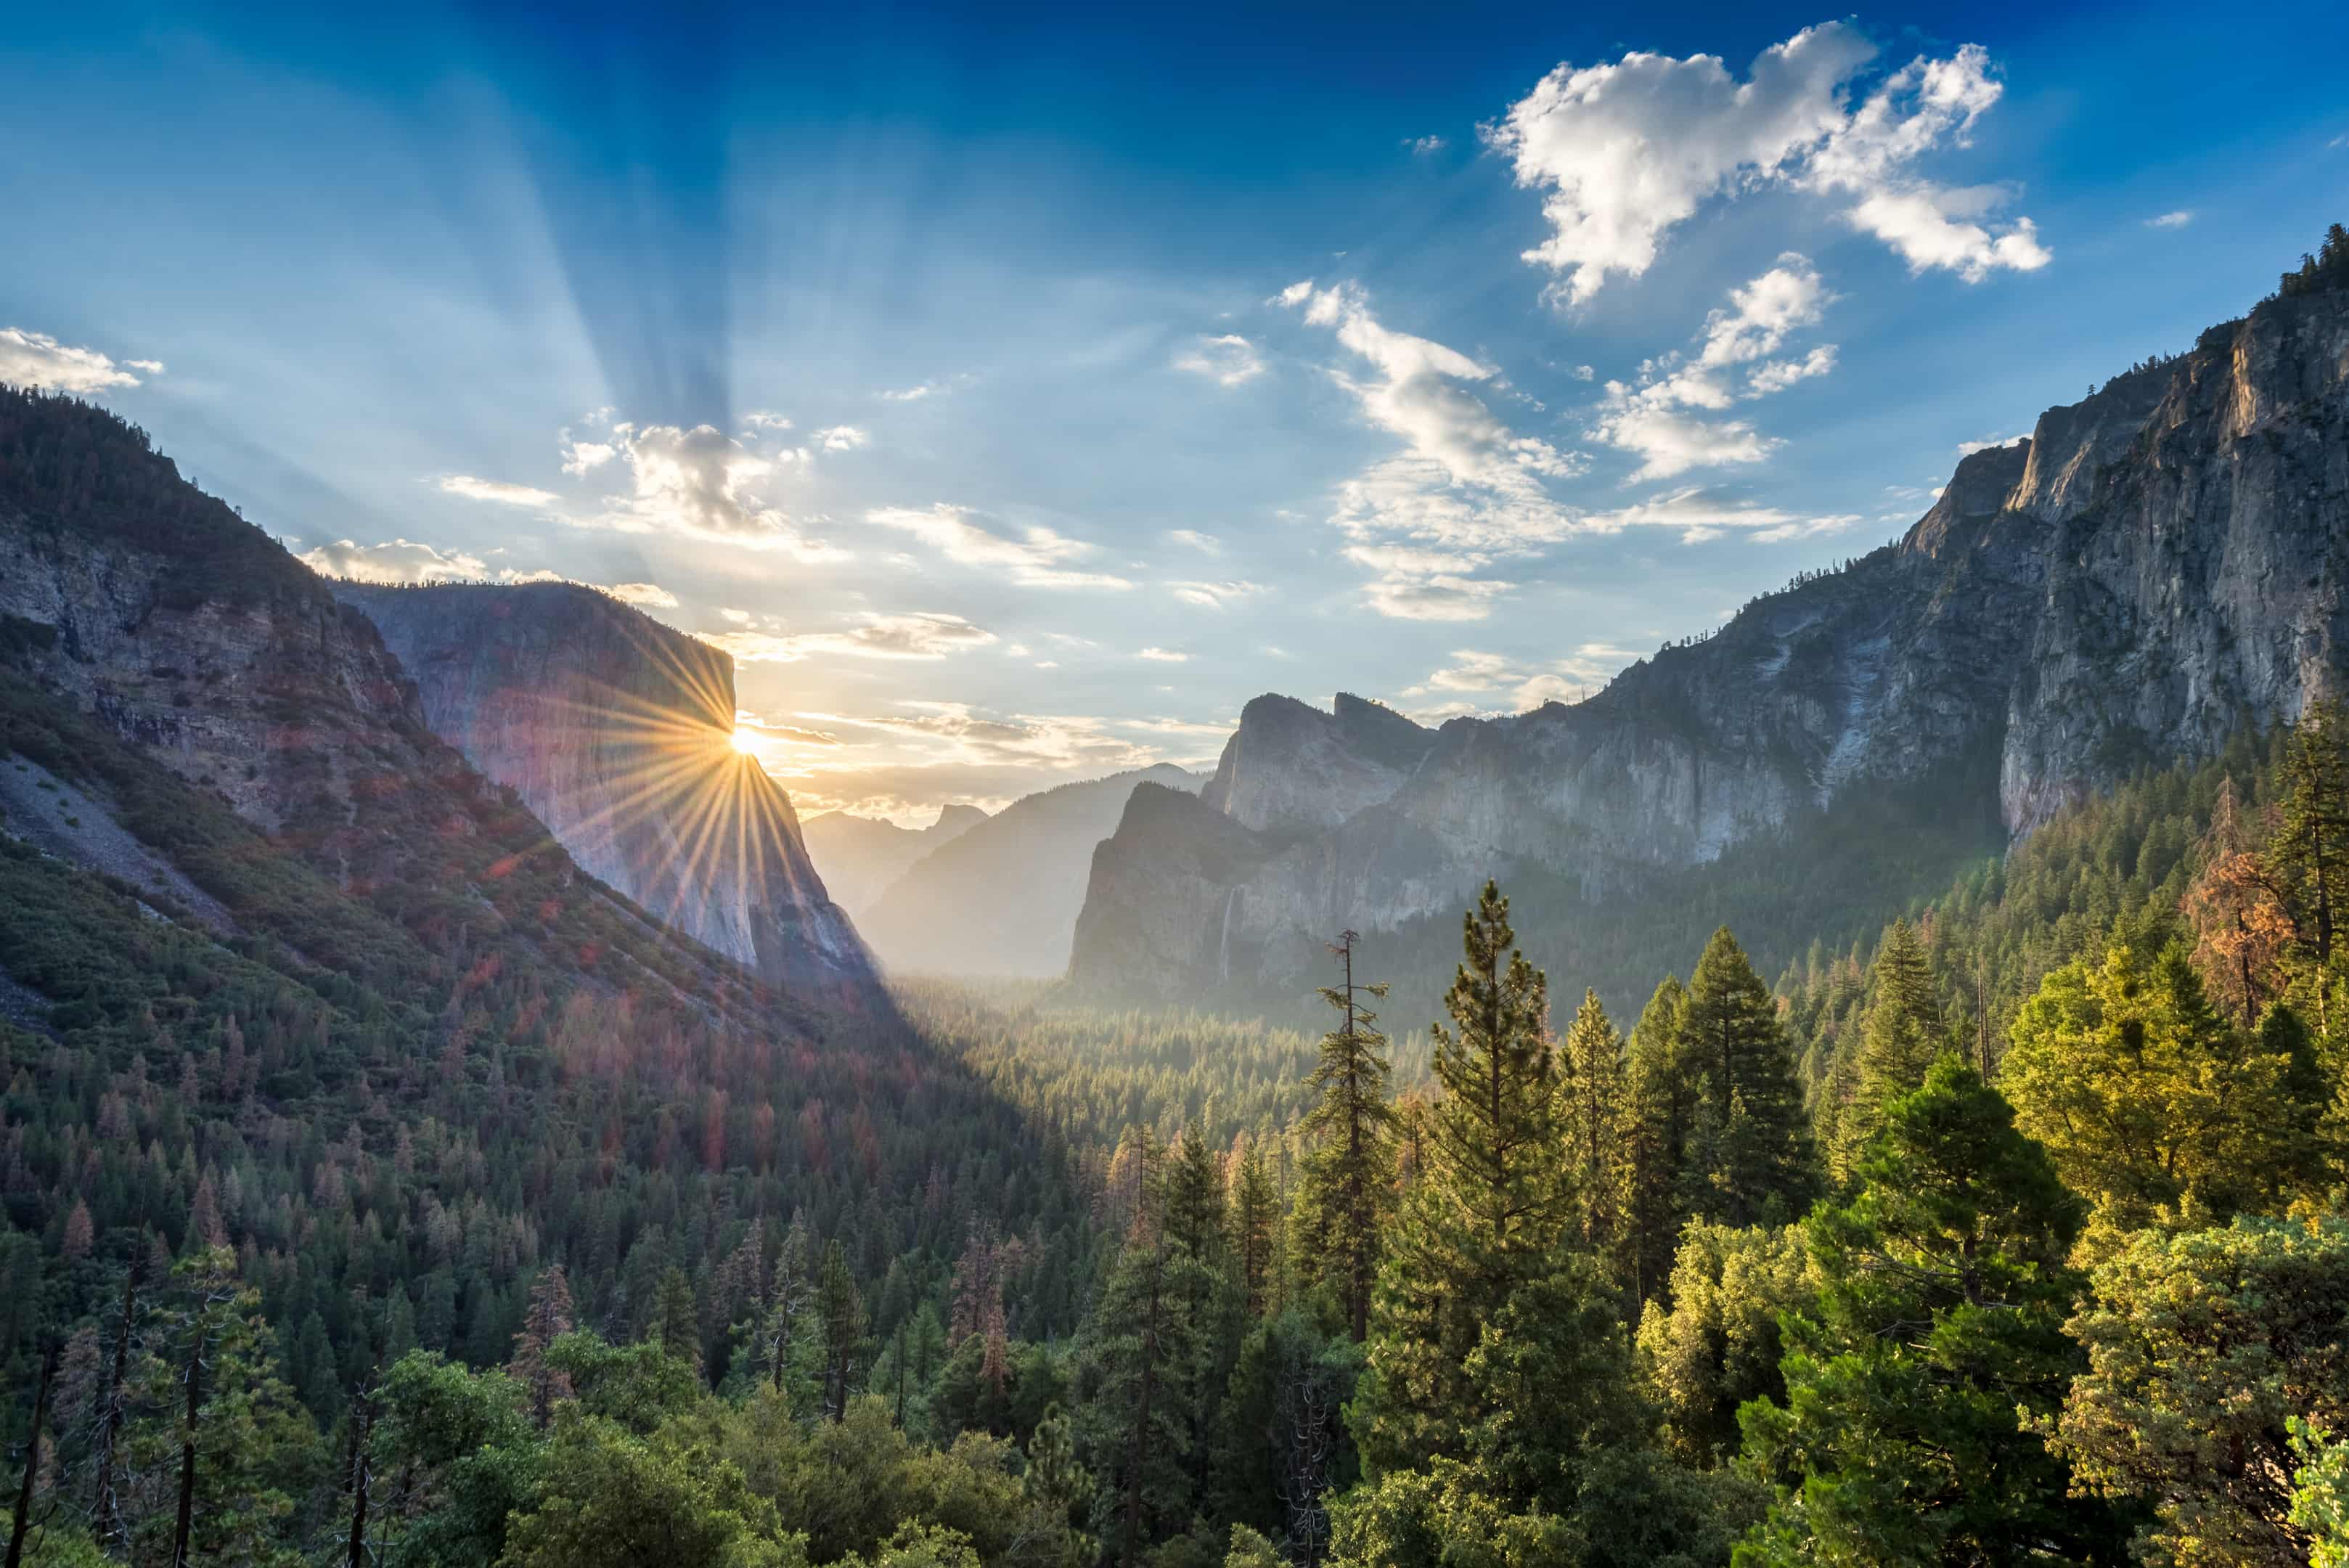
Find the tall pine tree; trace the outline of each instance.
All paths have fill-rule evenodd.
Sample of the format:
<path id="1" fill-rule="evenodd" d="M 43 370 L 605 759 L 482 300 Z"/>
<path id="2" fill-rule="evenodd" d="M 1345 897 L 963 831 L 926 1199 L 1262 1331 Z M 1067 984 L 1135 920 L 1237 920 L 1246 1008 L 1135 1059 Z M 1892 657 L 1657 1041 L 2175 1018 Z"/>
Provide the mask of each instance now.
<path id="1" fill-rule="evenodd" d="M 1666 1296 L 1685 1214 L 1682 1176 L 1698 1086 L 1680 1061 L 1681 1022 L 1688 993 L 1677 977 L 1668 975 L 1651 996 L 1628 1042 L 1625 1070 L 1624 1144 L 1626 1251 L 1631 1290 L 1641 1303 Z"/>
<path id="2" fill-rule="evenodd" d="M 1681 1016 L 1677 1054 L 1682 1070 L 1698 1075 L 1700 1089 L 1684 1179 L 1688 1207 L 1696 1217 L 1737 1226 L 1785 1222 L 1800 1216 L 1816 1189 L 1813 1147 L 1790 1043 L 1779 1021 L 1775 1000 L 1725 926 L 1711 939 L 1690 981 L 1687 1003 Z"/>
<path id="3" fill-rule="evenodd" d="M 1630 1185 L 1629 1152 L 1625 1134 L 1627 1102 L 1622 1038 L 1592 991 L 1588 991 L 1564 1040 L 1564 1059 L 1560 1070 L 1560 1123 L 1578 1211 L 1582 1245 L 1613 1267 L 1619 1264 L 1625 1239 L 1624 1210 Z"/>
<path id="4" fill-rule="evenodd" d="M 1435 1027 L 1433 1069 L 1444 1093 L 1424 1114 L 1424 1166 L 1404 1202 L 1374 1302 L 1369 1377 L 1356 1405 L 1356 1433 L 1365 1459 L 1373 1468 L 1401 1468 L 1433 1454 L 1456 1451 L 1474 1419 L 1464 1365 L 1485 1328 L 1519 1286 L 1551 1272 L 1572 1214 L 1556 1121 L 1556 1068 L 1547 1025 L 1547 981 L 1515 949 L 1506 899 L 1490 881 L 1464 923 L 1464 959 L 1446 1000 L 1454 1025 Z"/>
<path id="5" fill-rule="evenodd" d="M 1887 930 L 1873 967 L 1871 994 L 1858 1048 L 1850 1074 L 1851 1098 L 1840 1107 L 1831 1154 L 1832 1174 L 1841 1180 L 1855 1176 L 1867 1149 L 1883 1125 L 1888 1103 L 1920 1085 L 1943 1045 L 1943 1031 L 1935 983 L 1923 948 L 1906 919 L 1895 920 Z"/>
<path id="6" fill-rule="evenodd" d="M 1357 934 L 1349 930 L 1330 949 L 1341 961 L 1341 981 L 1319 992 L 1342 1021 L 1321 1039 L 1319 1062 L 1307 1085 L 1318 1097 L 1301 1124 L 1307 1148 L 1294 1223 L 1298 1272 L 1307 1283 L 1323 1286 L 1335 1297 L 1355 1341 L 1364 1339 L 1381 1249 L 1381 1231 L 1393 1205 L 1396 1115 L 1389 1098 L 1386 1040 L 1365 1000 L 1384 998 L 1387 984 L 1358 982 L 1353 975 Z"/>

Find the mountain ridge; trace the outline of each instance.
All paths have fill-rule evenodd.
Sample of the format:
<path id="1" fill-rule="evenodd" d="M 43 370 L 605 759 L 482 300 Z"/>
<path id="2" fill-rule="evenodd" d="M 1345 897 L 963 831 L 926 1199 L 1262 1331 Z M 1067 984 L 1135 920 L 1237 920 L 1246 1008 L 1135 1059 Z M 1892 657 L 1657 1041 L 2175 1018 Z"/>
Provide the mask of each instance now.
<path id="1" fill-rule="evenodd" d="M 2310 693 L 2336 686 L 2349 640 L 2349 293 L 2280 297 L 2205 333 L 2189 353 L 2125 372 L 2079 403 L 2045 410 L 2025 441 L 1966 455 L 1934 504 L 1896 544 L 1751 602 L 1718 630 L 1640 659 L 1588 699 L 1503 717 L 1449 720 L 1407 776 L 1365 792 L 1360 758 L 1342 754 L 1323 778 L 1311 770 L 1327 756 L 1288 737 L 1335 732 L 1339 717 L 1283 699 L 1250 702 L 1219 763 L 1214 796 L 1241 826 L 1280 826 L 1227 880 L 1199 879 L 1199 865 L 1230 864 L 1225 835 L 1195 853 L 1173 846 L 1163 811 L 1112 836 L 1097 859 L 1071 951 L 1078 986 L 1166 997 L 1247 978 L 1216 974 L 1201 952 L 1308 953 L 1337 929 L 1390 929 L 1452 909 L 1485 876 L 1563 877 L 1594 898 L 1664 871 L 1702 867 L 1862 792 L 1930 777 L 1969 758 L 1996 756 L 1994 805 L 2012 836 L 2140 763 L 2209 753 L 2243 722 L 2292 719 Z M 1161 873 L 1185 892 L 1149 922 L 1180 959 L 1152 960 L 1129 921 Z M 1321 799 L 1324 822 L 1244 805 Z"/>

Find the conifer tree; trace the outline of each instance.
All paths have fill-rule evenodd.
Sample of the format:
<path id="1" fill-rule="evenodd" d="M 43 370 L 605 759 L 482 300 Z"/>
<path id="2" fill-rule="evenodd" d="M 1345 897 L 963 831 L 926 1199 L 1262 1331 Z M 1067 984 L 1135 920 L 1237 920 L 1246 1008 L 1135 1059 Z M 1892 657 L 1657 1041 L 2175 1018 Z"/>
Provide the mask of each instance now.
<path id="1" fill-rule="evenodd" d="M 2330 1039 L 2329 995 L 2335 941 L 2344 899 L 2349 899 L 2349 711 L 2337 699 L 2313 702 L 2289 740 L 2279 782 L 2284 791 L 2277 830 L 2269 850 L 2271 876 L 2287 893 L 2286 903 L 2301 942 L 2313 964 L 2316 1020 L 2320 1034 Z"/>
<path id="2" fill-rule="evenodd" d="M 1230 1195 L 1231 1250 L 1237 1268 L 1245 1310 L 1251 1319 L 1272 1311 L 1277 1262 L 1280 1249 L 1281 1215 L 1276 1189 L 1259 1139 L 1244 1137 L 1235 1162 Z"/>
<path id="3" fill-rule="evenodd" d="M 1191 1414 L 1205 1394 L 1199 1326 L 1180 1305 L 1206 1293 L 1206 1265 L 1162 1234 L 1144 1229 L 1130 1235 L 1107 1281 L 1083 1349 L 1081 1379 L 1089 1396 L 1082 1408 L 1081 1436 L 1088 1467 L 1101 1482 L 1094 1512 L 1094 1529 L 1125 1568 L 1139 1563 L 1143 1547 L 1187 1527 L 1197 1499 Z"/>
<path id="4" fill-rule="evenodd" d="M 665 1354 L 699 1372 L 702 1359 L 698 1310 L 691 1283 L 682 1269 L 673 1265 L 663 1272 L 656 1291 L 648 1339 L 660 1345 Z"/>
<path id="5" fill-rule="evenodd" d="M 1682 1070 L 1698 1075 L 1700 1088 L 1685 1175 L 1688 1210 L 1699 1218 L 1738 1226 L 1784 1222 L 1800 1216 L 1816 1187 L 1813 1149 L 1790 1044 L 1777 1017 L 1776 1002 L 1726 927 L 1711 939 L 1690 981 L 1676 1052 Z"/>
<path id="6" fill-rule="evenodd" d="M 1581 1244 L 1611 1265 L 1619 1261 L 1625 1237 L 1623 1219 L 1630 1181 L 1625 1121 L 1627 1110 L 1622 1038 L 1592 991 L 1588 990 L 1564 1040 L 1564 1057 L 1560 1070 L 1560 1121 L 1570 1183 L 1577 1199 Z"/>
<path id="7" fill-rule="evenodd" d="M 543 1432 L 551 1423 L 554 1404 L 571 1396 L 567 1377 L 547 1363 L 545 1352 L 554 1341 L 574 1327 L 574 1310 L 565 1272 L 559 1262 L 542 1271 L 532 1285 L 523 1327 L 515 1335 L 513 1355 L 507 1366 L 508 1374 L 524 1387 L 533 1423 Z"/>
<path id="8" fill-rule="evenodd" d="M 1321 989 L 1321 998 L 1342 1016 L 1340 1025 L 1322 1036 L 1318 1064 L 1307 1085 L 1319 1097 L 1301 1123 L 1308 1147 L 1294 1229 L 1299 1275 L 1333 1292 L 1356 1342 L 1364 1339 L 1381 1247 L 1381 1229 L 1392 1205 L 1396 1115 L 1389 1098 L 1386 1041 L 1364 1000 L 1385 997 L 1385 982 L 1358 982 L 1353 976 L 1357 933 L 1349 930 L 1330 949 L 1341 961 L 1341 983 Z"/>
<path id="9" fill-rule="evenodd" d="M 1686 1006 L 1686 991 L 1676 977 L 1668 975 L 1652 994 L 1628 1042 L 1625 1070 L 1624 1153 L 1626 1189 L 1624 1210 L 1630 1283 L 1636 1298 L 1642 1303 L 1666 1295 L 1684 1218 L 1682 1173 L 1697 1086 L 1680 1061 L 1681 1016 Z"/>
<path id="10" fill-rule="evenodd" d="M 1490 881 L 1464 922 L 1464 959 L 1446 1000 L 1454 1027 L 1435 1026 L 1433 1070 L 1445 1093 L 1425 1111 L 1425 1168 L 1404 1201 L 1374 1301 L 1369 1379 L 1356 1404 L 1356 1434 L 1366 1460 L 1376 1466 L 1399 1466 L 1457 1449 L 1478 1415 L 1468 1404 L 1464 1363 L 1492 1320 L 1518 1287 L 1550 1272 L 1571 1216 L 1557 1130 L 1555 1065 L 1547 1026 L 1547 982 L 1513 945 L 1506 899 Z"/>
<path id="11" fill-rule="evenodd" d="M 1224 1178 L 1216 1156 L 1209 1145 L 1202 1120 L 1195 1113 L 1188 1118 L 1175 1145 L 1164 1179 L 1164 1231 L 1170 1241 L 1203 1262 L 1213 1263 L 1221 1258 L 1225 1239 Z"/>
<path id="12" fill-rule="evenodd" d="M 1787 1315 L 1786 1403 L 1754 1402 L 1742 1413 L 1747 1459 L 1783 1489 L 1769 1521 L 1736 1556 L 1740 1568 L 1775 1565 L 2126 1561 L 2126 1532 L 2104 1504 L 2071 1496 L 2066 1467 L 2017 1421 L 2017 1409 L 2044 1417 L 2059 1404 L 2077 1358 L 2063 1330 L 2082 1282 L 2064 1263 L 2081 1217 L 2044 1150 L 2016 1130 L 2007 1102 L 1952 1054 L 1936 1064 L 1923 1087 L 1889 1106 L 1886 1128 L 1860 1168 L 1865 1189 L 1847 1209 L 1818 1211 L 1806 1224 L 1809 1251 L 1826 1282 L 1815 1311 Z"/>
<path id="13" fill-rule="evenodd" d="M 815 1291 L 814 1312 L 822 1328 L 823 1357 L 822 1393 L 824 1416 L 835 1423 L 843 1419 L 857 1380 L 863 1372 L 867 1323 L 864 1308 L 840 1240 L 836 1238 L 827 1243 Z"/>
<path id="14" fill-rule="evenodd" d="M 1942 1027 L 1933 976 L 1913 928 L 1902 918 L 1889 927 L 1873 967 L 1870 1001 L 1851 1075 L 1852 1098 L 1840 1111 L 1832 1154 L 1832 1172 L 1839 1180 L 1851 1178 L 1882 1125 L 1887 1104 L 1920 1086 L 1942 1047 Z"/>

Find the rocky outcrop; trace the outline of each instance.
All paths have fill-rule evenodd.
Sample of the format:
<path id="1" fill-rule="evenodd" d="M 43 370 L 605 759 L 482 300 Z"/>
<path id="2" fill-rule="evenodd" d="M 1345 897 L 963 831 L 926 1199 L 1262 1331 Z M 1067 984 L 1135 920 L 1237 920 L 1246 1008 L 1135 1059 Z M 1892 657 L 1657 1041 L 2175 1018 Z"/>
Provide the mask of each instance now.
<path id="1" fill-rule="evenodd" d="M 1340 692 L 1329 714 L 1288 697 L 1267 693 L 1247 704 L 1201 798 L 1210 807 L 1258 832 L 1298 833 L 1335 827 L 1361 809 L 1392 798 L 1431 748 L 1435 735 L 1392 709 Z"/>
<path id="2" fill-rule="evenodd" d="M 802 836 L 812 859 L 834 899 L 854 918 L 861 919 L 877 899 L 916 862 L 987 819 L 988 814 L 975 805 L 960 802 L 944 806 L 936 821 L 922 829 L 905 828 L 889 821 L 838 812 L 823 813 L 802 820 Z"/>
<path id="3" fill-rule="evenodd" d="M 668 925 L 780 984 L 801 991 L 870 981 L 873 971 L 863 943 L 811 863 L 790 798 L 753 759 L 734 749 L 735 690 L 731 658 L 593 589 L 563 583 L 400 587 L 335 583 L 335 597 L 370 621 L 414 682 L 423 721 L 491 780 L 513 789 L 579 864 Z"/>
<path id="4" fill-rule="evenodd" d="M 1597 889 L 1629 887 L 1654 869 L 1692 867 L 1874 784 L 1990 776 L 1971 760 L 1994 757 L 1998 809 L 2014 835 L 2141 763 L 2209 753 L 2240 723 L 2293 719 L 2313 693 L 2339 684 L 2349 641 L 2349 294 L 2278 299 L 2207 334 L 2189 354 L 2122 375 L 2081 403 L 2046 411 L 2027 441 L 1968 455 L 1933 506 L 1898 544 L 1753 602 L 1713 636 L 1661 649 L 1582 703 L 1446 723 L 1415 762 L 1345 742 L 1345 707 L 1326 715 L 1278 697 L 1251 703 L 1203 803 L 1256 836 L 1246 842 L 1158 805 L 1129 818 L 1097 857 L 1074 946 L 1079 983 L 1174 996 L 1249 965 L 1276 965 L 1341 927 L 1380 930 L 1455 906 L 1484 877 L 1535 869 Z"/>

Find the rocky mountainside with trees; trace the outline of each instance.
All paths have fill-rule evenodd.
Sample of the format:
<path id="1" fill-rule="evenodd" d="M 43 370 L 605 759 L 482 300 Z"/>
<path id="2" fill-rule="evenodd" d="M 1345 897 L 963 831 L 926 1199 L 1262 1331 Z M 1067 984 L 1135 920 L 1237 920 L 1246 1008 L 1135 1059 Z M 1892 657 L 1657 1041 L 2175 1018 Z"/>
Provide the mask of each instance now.
<path id="1" fill-rule="evenodd" d="M 1297 745 L 1299 704 L 1270 698 L 1250 704 L 1185 842 L 1164 801 L 1146 801 L 1100 854 L 1072 953 L 1072 979 L 1102 994 L 1159 998 L 1293 988 L 1330 929 L 1400 930 L 1439 915 L 1495 870 L 1590 909 L 1628 888 L 1650 899 L 1656 874 L 1729 862 L 1739 848 L 1792 837 L 1878 794 L 1930 788 L 1940 798 L 1921 824 L 1945 854 L 1910 897 L 1984 846 L 1980 824 L 2018 836 L 2141 764 L 2211 754 L 2241 723 L 2287 721 L 2341 675 L 2349 650 L 2349 295 L 2310 282 L 2206 333 L 2189 353 L 2131 369 L 2081 402 L 2042 414 L 2029 440 L 1967 456 L 1931 510 L 1899 542 L 1749 604 L 1714 633 L 1660 649 L 1581 703 L 1444 723 L 1419 760 L 1374 765 L 1341 745 Z M 1324 815 L 1250 810 L 1255 801 L 1325 802 Z M 1343 713 L 1319 716 L 1320 732 L 1344 730 Z M 1212 813 L 1257 837 L 1237 839 Z M 1145 905 L 1152 937 L 1134 938 Z"/>
<path id="2" fill-rule="evenodd" d="M 2332 1568 L 2349 1560 L 2349 711 L 2332 696 L 2054 807 L 2027 838 L 1908 899 L 1858 941 L 1816 941 L 1770 985 L 1749 944 L 1893 880 L 1726 850 L 1712 926 L 1664 959 L 1700 900 L 1574 948 L 1642 978 L 1621 1006 L 1521 940 L 1526 907 L 1490 878 L 1444 911 L 1447 985 L 1425 1005 L 1389 988 L 1396 935 L 1330 931 L 1313 974 L 1318 1035 L 1195 1012 L 1091 1009 L 1047 982 L 909 983 L 862 1012 L 808 1010 L 585 877 L 531 813 L 426 730 L 371 633 L 240 521 L 166 474 L 136 432 L 86 408 L 0 394 L 0 472 L 38 590 L 67 568 L 89 613 L 0 625 L 0 1521 L 8 1568 L 1761 1568 L 2041 1562 L 2168 1568 Z M 1182 834 L 1202 879 L 1269 833 L 1144 784 L 1128 814 Z M 2349 234 L 2336 228 L 2287 297 L 2349 286 Z M 1859 814 L 1873 843 L 1912 837 L 1930 797 Z M 308 765 L 251 753 L 293 727 L 329 753 Z M 145 669 L 155 646 L 215 661 Z"/>

